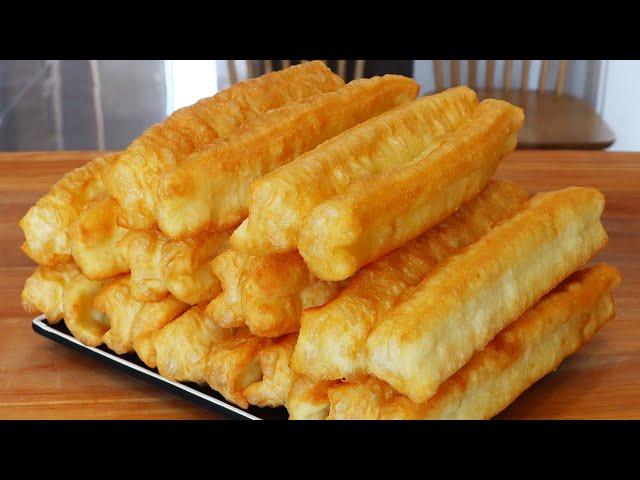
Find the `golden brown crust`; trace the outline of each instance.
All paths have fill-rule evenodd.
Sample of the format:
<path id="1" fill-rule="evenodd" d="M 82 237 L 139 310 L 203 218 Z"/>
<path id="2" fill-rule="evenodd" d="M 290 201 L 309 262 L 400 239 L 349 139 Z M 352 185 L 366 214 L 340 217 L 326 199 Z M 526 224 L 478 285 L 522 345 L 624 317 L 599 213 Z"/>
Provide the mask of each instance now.
<path id="1" fill-rule="evenodd" d="M 391 399 L 397 395 L 396 391 L 386 383 L 381 381 L 374 377 L 369 376 L 358 382 L 348 383 L 338 383 L 331 386 L 328 390 L 328 399 L 330 406 L 328 420 L 377 420 L 381 408 Z"/>
<path id="2" fill-rule="evenodd" d="M 233 132 L 246 122 L 270 110 L 300 99 L 322 92 L 332 91 L 343 85 L 343 81 L 320 62 L 310 62 L 239 83 L 211 97 L 203 99 L 193 105 L 178 110 L 162 122 L 151 127 L 132 142 L 105 178 L 109 193 L 117 199 L 123 210 L 119 219 L 120 224 L 128 228 L 140 230 L 153 228 L 155 222 L 154 210 L 157 199 L 156 191 L 158 180 L 164 172 L 178 164 L 199 147 Z"/>
<path id="3" fill-rule="evenodd" d="M 154 344 L 155 337 L 159 330 L 189 309 L 190 305 L 180 301 L 171 295 L 169 295 L 159 301 L 146 303 L 136 315 L 131 326 L 131 344 L 138 356 L 145 364 L 151 368 L 156 368 L 156 352 Z"/>
<path id="4" fill-rule="evenodd" d="M 248 257 L 243 266 L 239 281 L 242 312 L 247 326 L 254 335 L 266 337 L 275 337 L 299 331 L 300 326 L 300 317 L 304 309 L 322 305 L 335 295 L 340 285 L 336 282 L 325 282 L 310 274 L 301 256 L 296 252 L 254 257 Z"/>
<path id="5" fill-rule="evenodd" d="M 232 328 L 244 326 L 246 321 L 242 308 L 240 292 L 240 278 L 244 264 L 249 257 L 234 250 L 226 250 L 211 261 L 210 266 L 211 270 L 218 279 L 221 285 L 222 292 L 208 304 L 205 312 L 206 316 L 212 320 L 222 328 Z"/>
<path id="6" fill-rule="evenodd" d="M 131 329 L 136 316 L 144 305 L 144 302 L 138 302 L 131 296 L 130 275 L 123 275 L 116 278 L 110 283 L 103 287 L 94 300 L 94 308 L 106 315 L 110 326 L 109 330 L 103 335 L 103 341 L 110 349 L 119 354 L 123 354 L 132 351 L 132 344 Z"/>
<path id="7" fill-rule="evenodd" d="M 211 270 L 209 262 L 226 248 L 231 231 L 225 231 L 211 234 L 207 233 L 199 236 L 178 241 L 168 241 L 162 246 L 160 262 L 161 266 L 161 278 L 168 291 L 184 302 L 192 305 L 210 301 L 220 293 L 221 289 L 220 282 Z"/>
<path id="8" fill-rule="evenodd" d="M 439 264 L 404 301 L 385 314 L 367 340 L 367 370 L 417 402 L 426 401 L 436 392 L 440 384 L 456 371 L 508 324 L 520 316 L 539 299 L 573 271 L 587 262 L 608 240 L 600 220 L 605 198 L 599 191 L 590 188 L 573 187 L 562 190 L 535 195 L 512 217 L 502 222 L 475 243 Z"/>
<path id="9" fill-rule="evenodd" d="M 323 201 L 346 191 L 350 183 L 367 175 L 378 174 L 394 166 L 403 164 L 411 160 L 442 134 L 455 130 L 470 115 L 477 102 L 476 93 L 466 87 L 457 87 L 438 94 L 420 98 L 396 108 L 353 127 L 300 156 L 290 163 L 253 182 L 249 191 L 249 216 L 234 233 L 231 243 L 234 247 L 255 255 L 271 254 L 297 249 L 298 230 L 313 208 Z"/>
<path id="10" fill-rule="evenodd" d="M 243 329 L 231 337 L 211 346 L 206 360 L 205 379 L 209 386 L 220 393 L 228 400 L 244 408 L 248 408 L 248 402 L 243 393 L 248 386 L 261 380 L 262 374 L 258 355 L 262 347 L 269 344 L 269 340 L 251 335 L 247 330 Z"/>
<path id="11" fill-rule="evenodd" d="M 25 241 L 22 246 L 22 250 L 37 263 L 52 266 L 71 262 L 71 247 L 68 235 L 69 229 L 84 206 L 96 199 L 102 197 L 105 191 L 102 175 L 114 162 L 119 154 L 115 153 L 98 157 L 85 165 L 65 174 L 57 183 L 53 185 L 47 194 L 36 202 L 19 222 L 25 236 Z"/>
<path id="12" fill-rule="evenodd" d="M 527 388 L 548 373 L 555 369 L 563 359 L 572 354 L 588 341 L 597 330 L 616 314 L 611 290 L 621 282 L 620 273 L 604 263 L 575 273 L 499 334 L 482 350 L 476 353 L 466 365 L 441 385 L 436 394 L 428 401 L 422 404 L 414 403 L 406 397 L 397 396 L 383 407 L 379 415 L 380 419 L 485 419 L 493 417 L 505 408 Z"/>
<path id="13" fill-rule="evenodd" d="M 357 80 L 339 89 L 300 100 L 268 112 L 245 125 L 233 135 L 217 141 L 193 154 L 185 161 L 164 175 L 158 186 L 158 199 L 156 210 L 159 228 L 170 238 L 179 238 L 193 235 L 204 230 L 217 231 L 234 227 L 246 217 L 248 188 L 252 181 L 277 168 L 339 133 L 365 120 L 415 98 L 419 87 L 412 79 L 394 75 Z"/>
<path id="14" fill-rule="evenodd" d="M 262 379 L 248 386 L 243 393 L 249 404 L 264 407 L 276 407 L 284 405 L 293 379 L 293 372 L 290 367 L 290 360 L 297 337 L 295 333 L 278 339 L 261 349 L 258 355 Z"/>
<path id="15" fill-rule="evenodd" d="M 206 356 L 211 346 L 231 336 L 233 330 L 220 328 L 204 315 L 204 307 L 200 305 L 195 305 L 158 331 L 154 338 L 154 343 L 158 371 L 162 376 L 171 380 L 182 382 L 194 382 L 200 384 L 205 383 L 205 370 Z"/>
<path id="16" fill-rule="evenodd" d="M 116 219 L 119 208 L 117 202 L 109 197 L 88 203 L 73 223 L 68 233 L 73 258 L 87 278 L 93 280 L 103 280 L 129 271 L 129 266 L 126 258 L 116 244 L 127 234 L 127 230 L 117 225 Z"/>
<path id="17" fill-rule="evenodd" d="M 107 281 L 95 281 L 87 279 L 84 275 L 78 274 L 65 286 L 63 296 L 64 318 L 65 324 L 75 338 L 87 346 L 96 347 L 103 343 L 102 337 L 109 328 L 109 324 L 104 314 L 93 307 L 94 300 Z"/>
<path id="18" fill-rule="evenodd" d="M 131 273 L 130 280 L 131 294 L 134 299 L 140 302 L 157 302 L 168 295 L 168 290 L 162 279 L 162 263 L 161 259 L 162 249 L 167 240 L 161 233 L 151 229 L 151 231 L 129 231 L 122 240 L 118 243 L 118 247 L 126 257 Z"/>
<path id="19" fill-rule="evenodd" d="M 392 307 L 397 297 L 406 289 L 416 285 L 439 263 L 459 249 L 474 242 L 500 221 L 513 215 L 527 197 L 526 192 L 511 182 L 492 179 L 479 195 L 465 204 L 455 213 L 419 237 L 364 268 L 348 281 L 347 285 L 333 300 L 322 307 L 305 310 L 302 315 L 300 332 L 292 363 L 296 371 L 316 380 L 352 379 L 366 375 L 366 339 L 382 315 Z"/>
<path id="20" fill-rule="evenodd" d="M 34 314 L 39 312 L 44 313 L 49 323 L 53 324 L 59 322 L 63 317 L 63 296 L 66 285 L 80 272 L 76 265 L 71 263 L 51 267 L 44 265 L 40 265 L 26 281 L 21 296 L 21 303 L 25 311 Z"/>
<path id="21" fill-rule="evenodd" d="M 313 209 L 300 231 L 298 247 L 310 270 L 321 279 L 332 281 L 342 280 L 352 275 L 359 268 L 406 243 L 451 214 L 463 203 L 479 193 L 484 187 L 504 156 L 515 148 L 518 131 L 523 122 L 524 116 L 521 109 L 499 100 L 485 100 L 476 107 L 471 117 L 457 130 L 443 135 L 412 161 L 404 165 L 398 165 L 378 175 L 369 176 L 352 182 L 344 193 L 325 201 Z"/>
<path id="22" fill-rule="evenodd" d="M 328 389 L 332 386 L 337 384 L 337 382 L 327 381 L 314 381 L 303 375 L 294 375 L 294 377 L 288 393 L 285 405 L 288 411 L 290 420 L 323 420 L 327 418 L 330 408 L 328 396 Z"/>

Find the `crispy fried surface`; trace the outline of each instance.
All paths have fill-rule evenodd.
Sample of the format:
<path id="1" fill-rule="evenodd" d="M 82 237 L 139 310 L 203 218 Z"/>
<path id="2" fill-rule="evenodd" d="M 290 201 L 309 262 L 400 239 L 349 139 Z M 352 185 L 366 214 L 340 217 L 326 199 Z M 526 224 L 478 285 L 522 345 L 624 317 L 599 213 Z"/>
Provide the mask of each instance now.
<path id="1" fill-rule="evenodd" d="M 527 198 L 526 192 L 511 182 L 492 179 L 479 195 L 465 204 L 455 213 L 419 237 L 364 268 L 353 277 L 335 299 L 321 307 L 305 310 L 302 315 L 300 332 L 292 362 L 295 371 L 317 380 L 353 379 L 367 374 L 366 365 L 366 339 L 383 314 L 391 309 L 396 298 L 407 288 L 417 285 L 439 263 L 459 249 L 473 243 L 500 221 L 513 215 Z"/>
<path id="2" fill-rule="evenodd" d="M 223 328 L 230 328 L 239 327 L 245 325 L 246 321 L 242 308 L 239 280 L 244 264 L 249 257 L 234 250 L 226 250 L 211 261 L 210 266 L 211 270 L 218 279 L 222 287 L 222 292 L 207 305 L 206 312 L 206 316 L 211 319 L 219 326 Z"/>
<path id="3" fill-rule="evenodd" d="M 288 411 L 290 420 L 323 420 L 327 418 L 330 408 L 328 396 L 328 389 L 338 382 L 326 381 L 314 381 L 303 375 L 295 375 L 292 382 L 285 404 Z"/>
<path id="4" fill-rule="evenodd" d="M 341 132 L 359 123 L 415 98 L 420 88 L 412 79 L 394 75 L 357 80 L 339 89 L 300 100 L 270 111 L 248 123 L 231 136 L 217 141 L 191 155 L 187 160 L 165 175 L 159 183 L 156 210 L 159 228 L 169 237 L 176 238 L 193 235 L 204 230 L 217 231 L 234 227 L 247 216 L 248 188 L 252 181 L 285 164 Z"/>
<path id="5" fill-rule="evenodd" d="M 96 281 L 90 280 L 81 274 L 77 274 L 65 285 L 63 296 L 64 318 L 65 324 L 75 338 L 87 346 L 96 347 L 103 343 L 102 337 L 109 329 L 109 322 L 103 313 L 95 309 L 93 305 L 94 300 L 107 281 Z"/>
<path id="6" fill-rule="evenodd" d="M 40 265 L 26 281 L 21 296 L 21 302 L 24 309 L 30 313 L 44 313 L 49 323 L 58 323 L 63 317 L 63 295 L 65 287 L 80 272 L 76 265 L 71 263 L 51 267 L 44 265 Z"/>
<path id="7" fill-rule="evenodd" d="M 220 328 L 204 315 L 204 306 L 195 305 L 180 316 L 160 329 L 154 337 L 154 343 L 158 371 L 162 376 L 171 380 L 182 382 L 194 382 L 200 384 L 205 383 L 205 366 L 206 356 L 211 346 L 227 338 L 232 334 L 232 330 Z"/>
<path id="8" fill-rule="evenodd" d="M 475 354 L 465 366 L 442 384 L 435 396 L 425 403 L 417 404 L 403 396 L 396 397 L 382 408 L 379 419 L 487 419 L 493 417 L 509 405 L 527 388 L 557 367 L 563 359 L 574 353 L 591 338 L 596 331 L 616 314 L 611 290 L 621 281 L 620 273 L 604 263 L 575 273 L 513 323 L 508 326 L 481 351 Z"/>
<path id="9" fill-rule="evenodd" d="M 261 380 L 251 384 L 244 390 L 243 394 L 249 404 L 264 407 L 276 407 L 284 405 L 293 379 L 293 373 L 290 367 L 290 360 L 297 337 L 295 333 L 278 339 L 261 349 L 258 355 L 258 359 L 262 376 Z"/>
<path id="10" fill-rule="evenodd" d="M 122 275 L 114 280 L 103 288 L 98 294 L 94 300 L 94 308 L 99 311 L 105 314 L 111 328 L 104 334 L 103 339 L 104 343 L 112 350 L 118 354 L 123 354 L 132 351 L 132 343 L 131 330 L 136 316 L 145 304 L 135 300 L 132 295 L 129 275 Z"/>
<path id="11" fill-rule="evenodd" d="M 481 349 L 504 327 L 517 318 L 573 271 L 586 263 L 608 240 L 600 220 L 605 198 L 599 191 L 589 188 L 572 187 L 567 189 L 535 195 L 512 217 L 502 222 L 473 244 L 439 264 L 434 270 L 409 296 L 384 315 L 367 340 L 367 370 L 416 402 L 424 402 L 435 394 L 440 384 L 459 369 L 477 351 Z"/>
<path id="12" fill-rule="evenodd" d="M 163 247 L 168 240 L 160 233 L 152 229 L 151 231 L 129 231 L 119 243 L 118 246 L 126 257 L 131 272 L 130 283 L 132 297 L 136 300 L 142 302 L 153 302 L 158 301 L 167 296 L 168 290 L 162 279 L 162 263 L 161 256 Z"/>
<path id="13" fill-rule="evenodd" d="M 457 130 L 444 134 L 408 164 L 396 166 L 378 175 L 368 176 L 351 183 L 345 193 L 325 201 L 313 209 L 300 231 L 298 247 L 310 270 L 321 279 L 336 281 L 350 277 L 359 268 L 406 243 L 453 213 L 460 205 L 480 193 L 504 156 L 516 147 L 517 133 L 523 122 L 524 117 L 521 109 L 499 100 L 485 100 L 476 107 L 471 117 Z"/>
<path id="14" fill-rule="evenodd" d="M 127 234 L 127 230 L 117 225 L 116 219 L 119 208 L 117 202 L 112 198 L 108 197 L 103 199 L 93 201 L 85 206 L 71 226 L 68 234 L 73 258 L 86 277 L 93 280 L 103 280 L 128 271 L 129 267 L 127 260 L 120 249 L 116 247 L 117 243 Z"/>
<path id="15" fill-rule="evenodd" d="M 298 331 L 300 326 L 300 317 L 304 309 L 321 305 L 335 295 L 340 285 L 336 282 L 325 282 L 310 274 L 298 252 L 286 252 L 288 253 L 253 257 L 248 257 L 243 267 L 239 282 L 242 311 L 247 325 L 254 335 L 269 337 L 276 337 Z"/>
<path id="16" fill-rule="evenodd" d="M 228 400 L 238 405 L 242 408 L 248 408 L 248 402 L 243 393 L 248 386 L 263 379 L 260 364 L 259 353 L 262 347 L 269 344 L 270 340 L 251 335 L 246 329 L 241 329 L 241 331 L 219 343 L 212 345 L 206 360 L 205 380 L 212 388 L 220 393 Z"/>
<path id="17" fill-rule="evenodd" d="M 103 173 L 111 166 L 116 159 L 118 154 L 109 154 L 93 160 L 85 165 L 66 174 L 27 212 L 20 222 L 20 226 L 25 236 L 25 241 L 22 246 L 22 250 L 37 263 L 52 266 L 72 262 L 70 241 L 68 235 L 68 230 L 84 206 L 94 200 L 104 195 Z"/>
<path id="18" fill-rule="evenodd" d="M 145 364 L 151 368 L 156 368 L 156 352 L 154 344 L 155 337 L 159 330 L 189 309 L 190 305 L 180 301 L 170 294 L 158 302 L 152 302 L 144 304 L 135 317 L 131 327 L 131 340 L 132 346 L 138 356 Z"/>
<path id="19" fill-rule="evenodd" d="M 199 147 L 210 143 L 233 132 L 246 122 L 270 110 L 317 93 L 332 91 L 343 85 L 343 81 L 320 62 L 310 62 L 239 83 L 211 97 L 203 99 L 195 104 L 176 111 L 164 121 L 153 126 L 132 142 L 104 179 L 110 194 L 117 199 L 123 210 L 119 219 L 120 224 L 128 228 L 140 230 L 153 228 L 155 222 L 154 208 L 157 201 L 157 183 L 163 173 L 182 162 L 186 157 Z"/>
<path id="20" fill-rule="evenodd" d="M 411 160 L 444 133 L 455 130 L 471 113 L 477 102 L 476 93 L 466 87 L 457 87 L 435 95 L 424 97 L 391 110 L 358 125 L 332 138 L 288 164 L 253 182 L 249 191 L 249 217 L 233 234 L 232 243 L 234 247 L 252 254 L 259 255 L 295 250 L 298 242 L 298 231 L 312 209 L 323 201 L 346 191 L 351 182 L 364 176 L 379 174 L 394 166 L 403 164 Z"/>
<path id="21" fill-rule="evenodd" d="M 387 384 L 374 377 L 369 376 L 358 382 L 350 383 L 338 383 L 331 386 L 328 390 L 329 411 L 328 420 L 376 420 L 383 405 L 392 398 L 398 395 L 396 391 Z"/>
<path id="22" fill-rule="evenodd" d="M 206 233 L 197 237 L 176 241 L 168 241 L 162 246 L 160 263 L 161 267 L 161 278 L 168 291 L 181 300 L 192 305 L 209 301 L 218 295 L 221 290 L 220 282 L 209 266 L 211 260 L 226 248 L 231 231 L 225 231 L 211 234 Z"/>

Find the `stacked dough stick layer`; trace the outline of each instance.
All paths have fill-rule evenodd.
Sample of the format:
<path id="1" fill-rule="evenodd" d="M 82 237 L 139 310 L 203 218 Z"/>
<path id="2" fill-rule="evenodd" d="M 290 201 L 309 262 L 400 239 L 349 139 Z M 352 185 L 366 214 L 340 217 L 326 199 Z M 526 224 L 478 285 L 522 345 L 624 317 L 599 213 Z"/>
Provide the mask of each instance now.
<path id="1" fill-rule="evenodd" d="M 491 418 L 511 403 L 521 392 L 579 348 L 614 314 L 612 290 L 621 280 L 614 268 L 601 265 L 578 272 L 608 240 L 600 221 L 605 199 L 596 189 L 574 187 L 532 197 L 510 181 L 491 179 L 502 159 L 515 148 L 524 112 L 501 100 L 478 101 L 474 92 L 464 86 L 415 100 L 419 88 L 413 80 L 391 74 L 345 84 L 320 62 L 310 62 L 242 83 L 180 111 L 146 131 L 122 152 L 98 159 L 64 177 L 24 218 L 25 252 L 41 264 L 22 291 L 25 309 L 46 313 L 49 322 L 64 320 L 73 335 L 89 346 L 104 344 L 116 353 L 136 352 L 143 362 L 171 380 L 207 384 L 237 406 L 286 407 L 292 419 Z"/>

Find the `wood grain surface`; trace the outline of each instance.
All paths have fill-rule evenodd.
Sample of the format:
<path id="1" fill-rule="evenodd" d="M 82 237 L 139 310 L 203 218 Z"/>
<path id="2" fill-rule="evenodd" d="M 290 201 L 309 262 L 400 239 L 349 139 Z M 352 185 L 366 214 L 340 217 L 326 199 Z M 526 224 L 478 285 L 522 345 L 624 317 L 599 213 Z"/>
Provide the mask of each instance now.
<path id="1" fill-rule="evenodd" d="M 224 417 L 175 396 L 95 360 L 37 335 L 31 329 L 30 316 L 21 310 L 19 298 L 23 283 L 35 266 L 19 249 L 23 237 L 17 223 L 29 207 L 63 174 L 93 158 L 97 152 L 1 153 L 0 156 L 0 318 L 0 419 L 34 418 L 43 419 L 204 419 Z M 586 151 L 529 151 L 516 151 L 505 159 L 496 176 L 514 180 L 531 192 L 562 188 L 571 185 L 595 186 L 603 191 L 607 199 L 604 222 L 610 237 L 608 245 L 594 260 L 608 262 L 620 269 L 625 279 L 616 292 L 617 316 L 577 353 L 563 362 L 559 368 L 523 393 L 499 418 L 597 419 L 604 418 L 640 418 L 640 153 L 621 153 Z"/>

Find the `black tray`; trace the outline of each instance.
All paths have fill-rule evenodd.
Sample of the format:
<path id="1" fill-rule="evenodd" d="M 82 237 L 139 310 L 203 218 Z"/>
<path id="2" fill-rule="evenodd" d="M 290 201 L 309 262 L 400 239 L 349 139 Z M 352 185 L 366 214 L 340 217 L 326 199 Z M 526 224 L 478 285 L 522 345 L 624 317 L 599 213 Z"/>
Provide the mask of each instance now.
<path id="1" fill-rule="evenodd" d="M 169 380 L 158 374 L 156 369 L 149 369 L 135 354 L 117 355 L 103 345 L 97 348 L 86 346 L 73 337 L 62 321 L 53 325 L 48 324 L 44 314 L 32 320 L 33 331 L 56 342 L 100 359 L 125 371 L 137 377 L 159 386 L 175 394 L 235 419 L 268 420 L 285 420 L 289 417 L 284 407 L 276 408 L 261 408 L 252 406 L 245 410 L 229 403 L 219 394 L 207 386 L 201 386 L 194 383 L 181 383 Z"/>

